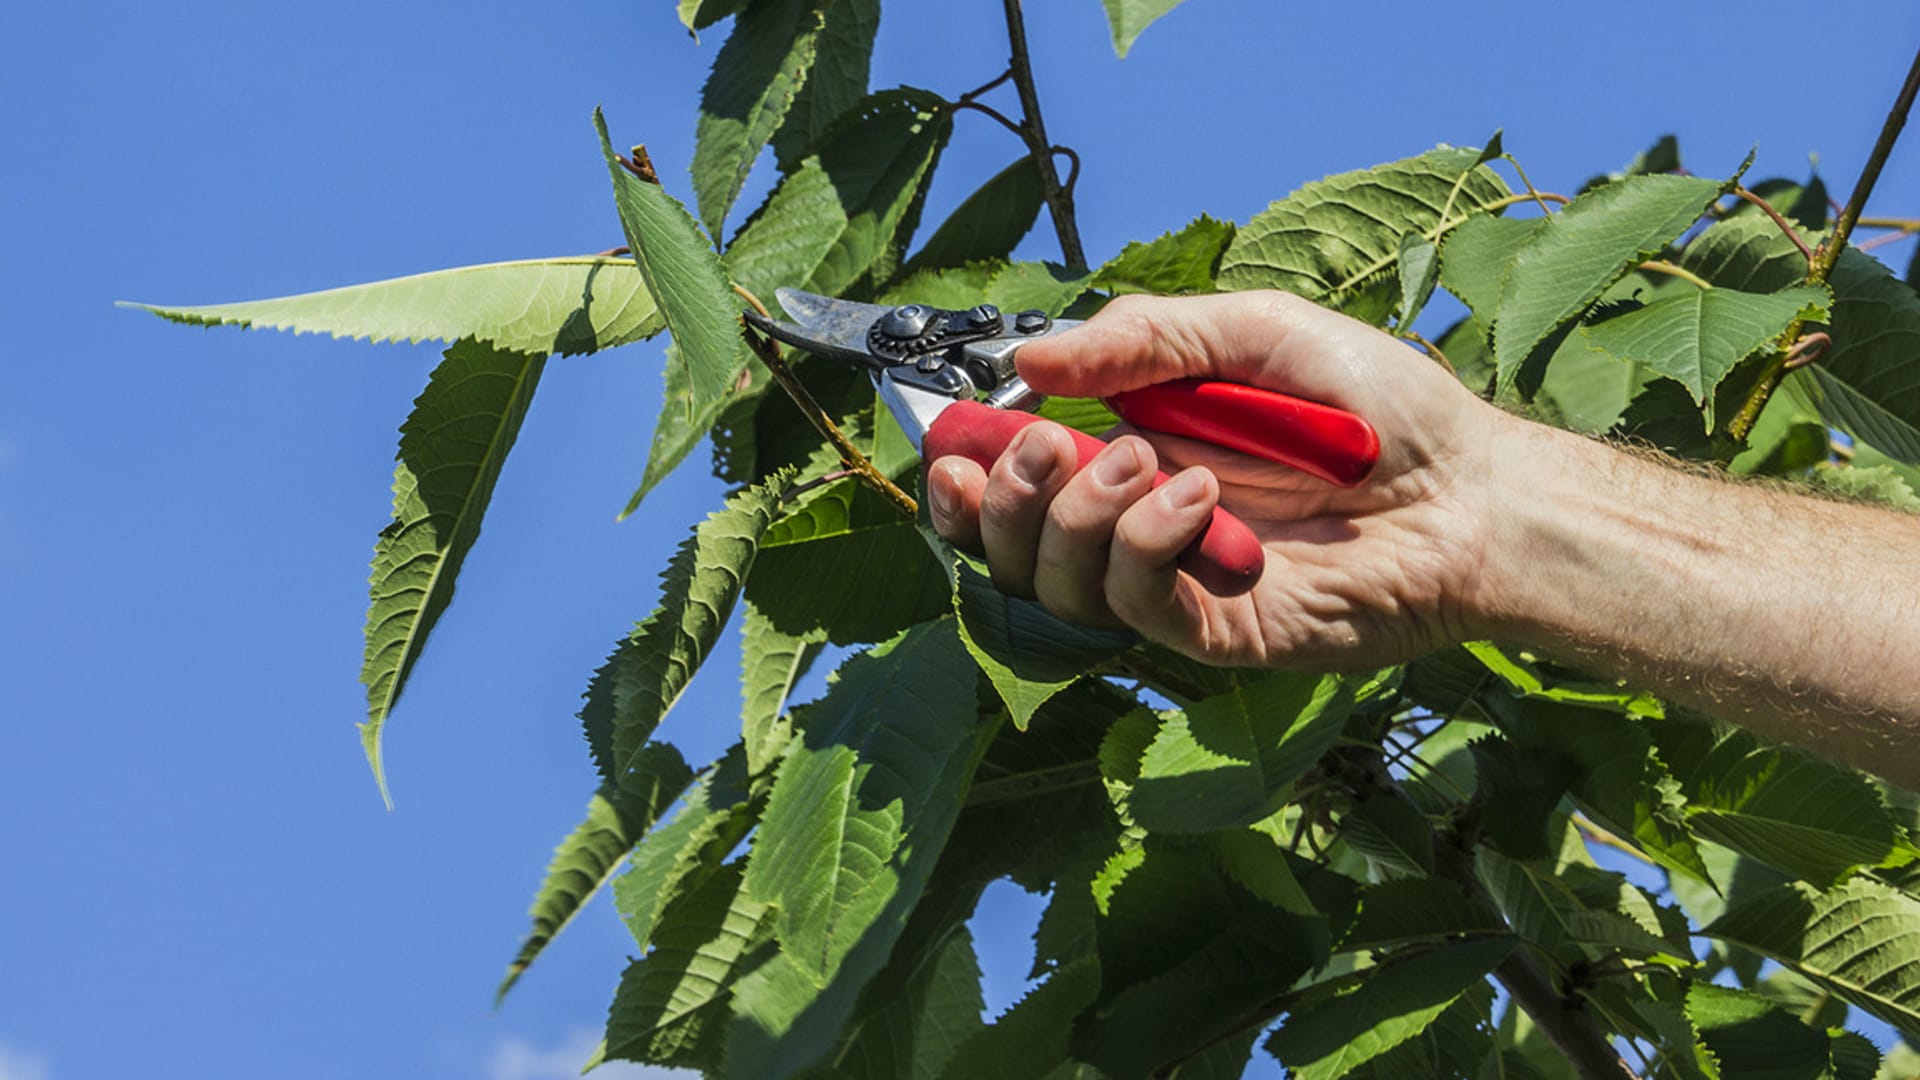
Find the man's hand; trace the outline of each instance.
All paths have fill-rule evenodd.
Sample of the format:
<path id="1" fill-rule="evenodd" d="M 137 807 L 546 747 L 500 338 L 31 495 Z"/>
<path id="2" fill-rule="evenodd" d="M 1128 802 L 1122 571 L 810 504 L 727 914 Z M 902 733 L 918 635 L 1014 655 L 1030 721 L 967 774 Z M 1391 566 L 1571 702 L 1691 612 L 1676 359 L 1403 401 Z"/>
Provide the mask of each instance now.
<path id="1" fill-rule="evenodd" d="M 1366 484 L 1345 491 L 1287 468 L 1198 442 L 1160 434 L 1122 435 L 1087 470 L 1071 474 L 1072 444 L 1058 425 L 1034 424 L 1015 440 L 989 473 L 963 458 L 941 458 L 930 465 L 929 487 L 934 523 L 950 541 L 984 553 L 999 588 L 1037 599 L 1062 618 L 1090 625 L 1126 625 L 1198 658 L 1222 664 L 1357 668 L 1404 660 L 1476 633 L 1476 586 L 1499 516 L 1489 481 L 1489 462 L 1508 417 L 1482 402 L 1431 361 L 1376 330 L 1289 294 L 1267 291 L 1178 300 L 1123 296 L 1077 330 L 1035 342 L 1017 354 L 1021 374 L 1037 391 L 1062 396 L 1099 396 L 1183 377 L 1203 376 L 1269 388 L 1346 409 L 1370 421 L 1382 439 L 1380 461 Z M 1268 553 L 1264 577 L 1250 594 L 1229 599 L 1214 597 L 1176 570 L 1175 561 L 1219 500 L 1251 526 Z M 1150 493 L 1156 465 L 1176 477 Z"/>

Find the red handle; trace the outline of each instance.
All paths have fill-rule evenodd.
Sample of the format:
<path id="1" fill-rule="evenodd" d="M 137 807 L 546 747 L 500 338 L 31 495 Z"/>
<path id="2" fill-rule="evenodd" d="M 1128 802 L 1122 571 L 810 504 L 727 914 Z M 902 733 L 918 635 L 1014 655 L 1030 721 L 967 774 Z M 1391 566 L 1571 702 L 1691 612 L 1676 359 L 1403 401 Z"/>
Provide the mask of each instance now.
<path id="1" fill-rule="evenodd" d="M 1354 487 L 1366 479 L 1379 456 L 1379 439 L 1369 424 L 1359 416 L 1333 407 L 1250 386 L 1199 379 L 1183 379 L 1120 393 L 1105 400 L 1115 413 L 1139 428 L 1197 439 L 1291 467 L 1343 487 Z"/>
<path id="2" fill-rule="evenodd" d="M 1246 523 L 1217 506 L 1209 523 L 1180 556 L 1179 565 L 1211 593 L 1225 597 L 1246 593 L 1259 580 L 1264 564 L 1264 551 Z M 991 469 L 1018 431 L 1042 418 L 1028 413 L 993 409 L 977 402 L 959 401 L 945 408 L 929 427 L 923 439 L 923 457 L 930 462 L 942 456 L 958 455 Z M 1077 454 L 1074 472 L 1088 464 L 1108 444 L 1069 428 Z M 1170 479 L 1164 472 L 1156 473 L 1155 488 Z"/>

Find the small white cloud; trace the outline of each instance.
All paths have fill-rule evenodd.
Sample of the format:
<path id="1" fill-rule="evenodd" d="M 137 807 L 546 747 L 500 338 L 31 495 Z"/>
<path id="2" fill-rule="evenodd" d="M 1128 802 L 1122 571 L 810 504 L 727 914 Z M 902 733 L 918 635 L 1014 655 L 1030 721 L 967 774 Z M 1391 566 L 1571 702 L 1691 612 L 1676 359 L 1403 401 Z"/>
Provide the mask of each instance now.
<path id="1" fill-rule="evenodd" d="M 584 1030 L 574 1030 L 558 1045 L 541 1047 L 519 1037 L 510 1037 L 497 1044 L 488 1065 L 488 1080 L 578 1080 L 582 1066 L 592 1055 L 598 1044 L 598 1036 Z M 627 1062 L 608 1062 L 588 1074 L 590 1080 L 691 1080 L 697 1073 Z M 18 1080 L 3 1070 L 5 1058 L 0 1058 L 0 1080 Z M 44 1075 L 26 1074 L 25 1080 L 48 1080 Z"/>
<path id="2" fill-rule="evenodd" d="M 51 1080 L 52 1075 L 50 1066 L 45 1056 L 26 1052 L 4 1044 L 0 1044 L 0 1080 Z"/>

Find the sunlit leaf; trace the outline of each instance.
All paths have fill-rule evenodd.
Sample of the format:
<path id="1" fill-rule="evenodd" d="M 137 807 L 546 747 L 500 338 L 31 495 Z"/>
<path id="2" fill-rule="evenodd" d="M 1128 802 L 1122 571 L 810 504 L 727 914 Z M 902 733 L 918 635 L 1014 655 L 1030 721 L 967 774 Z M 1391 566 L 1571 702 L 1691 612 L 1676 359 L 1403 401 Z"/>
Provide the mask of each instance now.
<path id="1" fill-rule="evenodd" d="M 173 321 L 194 325 L 254 327 L 370 340 L 374 342 L 475 339 L 503 350 L 542 355 L 587 353 L 650 337 L 665 325 L 637 266 L 630 260 L 602 255 L 515 261 L 464 267 L 272 299 L 199 306 L 133 305 Z"/>
<path id="2" fill-rule="evenodd" d="M 749 773 L 759 774 L 773 763 L 775 753 L 785 746 L 786 738 L 775 731 L 795 682 L 807 670 L 824 645 L 824 633 L 813 632 L 797 635 L 783 633 L 750 606 L 742 630 L 741 688 L 743 701 L 742 734 Z"/>
<path id="3" fill-rule="evenodd" d="M 827 0 L 760 0 L 744 8 L 716 57 L 702 92 L 694 155 L 690 168 L 700 219 L 711 234 L 718 236 L 728 212 L 763 148 L 781 125 L 812 69 Z"/>
<path id="4" fill-rule="evenodd" d="M 1031 157 L 1023 155 L 984 183 L 955 209 L 903 268 L 903 273 L 957 268 L 973 262 L 1006 259 L 1032 227 L 1044 202 L 1041 180 Z"/>
<path id="5" fill-rule="evenodd" d="M 1842 466 L 1822 464 L 1813 468 L 1806 476 L 1814 485 L 1840 497 L 1856 501 L 1876 503 L 1909 513 L 1920 513 L 1920 496 L 1901 473 L 1886 465 L 1867 466 L 1857 465 Z"/>
<path id="6" fill-rule="evenodd" d="M 1686 1001 L 1687 1014 L 1697 1028 L 1703 1045 L 1713 1054 L 1722 1075 L 1760 1080 L 1823 1080 L 1831 1075 L 1829 1041 L 1825 1032 L 1809 1026 L 1762 997 L 1743 990 L 1697 983 L 1689 989 Z"/>
<path id="7" fill-rule="evenodd" d="M 373 559 L 361 681 L 367 686 L 368 718 L 360 729 L 366 754 L 384 800 L 387 790 L 381 751 L 381 732 L 434 625 L 452 599 L 456 576 L 475 540 L 501 470 L 517 436 L 546 361 L 542 357 L 496 349 L 465 340 L 450 347 L 402 427 L 394 481 L 393 519 L 379 534 Z"/>
<path id="8" fill-rule="evenodd" d="M 836 644 L 882 640 L 912 624 L 939 615 L 950 605 L 950 577 L 922 540 L 913 520 L 857 479 L 849 478 L 820 490 L 782 519 L 764 540 L 759 569 L 748 583 L 747 595 L 757 609 L 781 632 L 802 635 L 819 628 Z M 858 583 L 872 580 L 879 584 L 863 587 Z"/>
<path id="9" fill-rule="evenodd" d="M 1127 56 L 1134 42 L 1145 28 L 1178 6 L 1181 0 L 1102 0 L 1108 17 L 1114 50 L 1117 56 L 1123 59 Z"/>
<path id="10" fill-rule="evenodd" d="M 1828 298 L 1825 288 L 1804 286 L 1766 294 L 1745 293 L 1723 288 L 1684 291 L 1601 323 L 1581 327 L 1577 335 L 1592 349 L 1629 364 L 1637 364 L 1686 386 L 1697 403 L 1705 403 L 1722 378 L 1742 359 L 1779 338 L 1795 319 L 1817 320 L 1825 315 Z"/>
<path id="11" fill-rule="evenodd" d="M 1098 270 L 1093 284 L 1117 295 L 1131 293 L 1174 295 L 1214 292 L 1222 258 L 1237 233 L 1235 224 L 1203 215 L 1176 232 L 1170 232 L 1151 242 L 1132 242 Z"/>
<path id="12" fill-rule="evenodd" d="M 880 0 L 834 0 L 823 10 L 824 25 L 814 40 L 815 56 L 810 73 L 771 140 L 782 171 L 791 172 L 805 155 L 813 152 L 835 123 L 867 96 L 872 53 L 880 17 Z"/>

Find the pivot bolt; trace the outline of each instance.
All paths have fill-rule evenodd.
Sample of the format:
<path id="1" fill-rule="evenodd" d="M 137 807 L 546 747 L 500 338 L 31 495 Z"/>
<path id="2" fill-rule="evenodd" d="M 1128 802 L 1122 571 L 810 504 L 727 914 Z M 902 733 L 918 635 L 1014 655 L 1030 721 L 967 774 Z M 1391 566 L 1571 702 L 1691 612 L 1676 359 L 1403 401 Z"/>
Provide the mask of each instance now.
<path id="1" fill-rule="evenodd" d="M 977 328 L 985 328 L 998 325 L 1001 319 L 1001 312 L 997 307 L 991 304 L 981 304 L 971 309 L 968 313 L 967 318 L 970 326 Z"/>
<path id="2" fill-rule="evenodd" d="M 892 339 L 905 340 L 916 338 L 923 334 L 935 312 L 931 306 L 922 304 L 910 304 L 895 308 L 882 318 L 878 328 L 883 335 Z"/>
<path id="3" fill-rule="evenodd" d="M 1015 329 L 1021 334 L 1033 334 L 1043 332 L 1050 326 L 1051 320 L 1042 310 L 1028 310 L 1019 313 L 1015 318 Z"/>

